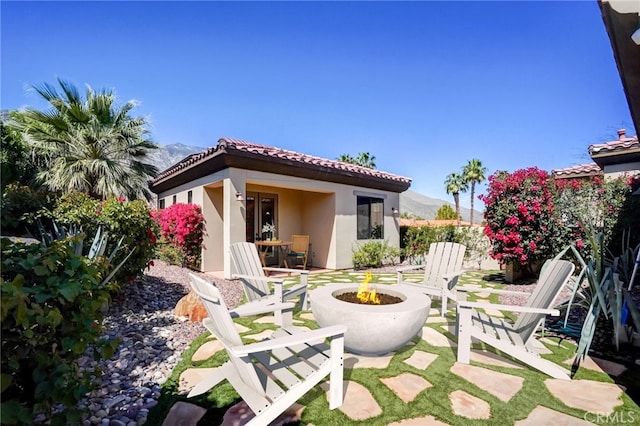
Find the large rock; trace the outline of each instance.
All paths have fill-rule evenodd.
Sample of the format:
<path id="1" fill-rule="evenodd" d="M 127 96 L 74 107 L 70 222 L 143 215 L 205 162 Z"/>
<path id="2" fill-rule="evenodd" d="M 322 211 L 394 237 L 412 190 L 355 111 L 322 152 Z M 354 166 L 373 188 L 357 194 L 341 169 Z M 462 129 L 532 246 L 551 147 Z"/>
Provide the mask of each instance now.
<path id="1" fill-rule="evenodd" d="M 208 316 L 208 315 L 202 303 L 199 298 L 195 293 L 192 291 L 177 302 L 174 312 L 175 316 L 183 316 L 188 317 L 190 321 L 197 322 L 201 321 Z"/>

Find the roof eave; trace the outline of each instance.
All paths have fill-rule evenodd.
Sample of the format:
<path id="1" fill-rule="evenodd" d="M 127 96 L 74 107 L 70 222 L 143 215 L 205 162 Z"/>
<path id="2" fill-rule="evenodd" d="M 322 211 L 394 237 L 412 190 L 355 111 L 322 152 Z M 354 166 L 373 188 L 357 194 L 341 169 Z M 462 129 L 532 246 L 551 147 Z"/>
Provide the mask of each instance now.
<path id="1" fill-rule="evenodd" d="M 623 151 L 613 151 L 594 153 L 590 154 L 593 161 L 601 167 L 601 168 L 608 165 L 615 164 L 628 163 L 640 161 L 640 147 L 636 148 L 626 149 Z"/>
<path id="2" fill-rule="evenodd" d="M 605 0 L 598 0 L 601 13 L 611 44 L 615 60 L 619 73 L 636 132 L 636 134 L 640 134 L 640 45 L 638 45 L 631 39 L 631 35 L 638 29 L 639 25 L 638 12 L 627 13 L 623 13 L 616 11 L 611 1 Z"/>
<path id="3" fill-rule="evenodd" d="M 291 160 L 276 158 L 265 159 L 263 155 L 250 152 L 235 150 L 227 150 L 226 152 L 220 151 L 195 163 L 176 173 L 172 174 L 153 183 L 151 190 L 155 193 L 160 193 L 205 176 L 230 167 L 285 175 L 323 181 L 363 187 L 400 193 L 406 191 L 410 186 L 410 181 L 399 181 L 372 176 L 365 176 L 345 170 L 338 170 L 315 164 L 307 163 L 301 164 Z"/>

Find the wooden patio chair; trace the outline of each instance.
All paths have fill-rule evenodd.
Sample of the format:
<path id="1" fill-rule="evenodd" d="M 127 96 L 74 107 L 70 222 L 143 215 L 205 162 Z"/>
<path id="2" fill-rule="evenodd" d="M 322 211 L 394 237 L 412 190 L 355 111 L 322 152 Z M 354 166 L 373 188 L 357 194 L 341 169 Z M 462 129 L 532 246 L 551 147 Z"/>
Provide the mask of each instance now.
<path id="1" fill-rule="evenodd" d="M 527 303 L 523 306 L 471 302 L 464 300 L 457 300 L 457 333 L 458 339 L 457 362 L 469 364 L 472 337 L 528 365 L 557 379 L 570 380 L 567 370 L 556 364 L 539 356 L 533 344 L 534 333 L 547 315 L 559 316 L 559 311 L 551 308 L 558 294 L 570 278 L 575 268 L 571 262 L 559 259 L 545 262 L 534 291 L 528 298 Z M 502 319 L 489 316 L 477 309 L 507 310 L 520 313 L 516 322 L 512 324 Z M 473 291 L 489 293 L 522 295 L 522 292 L 516 292 L 473 287 L 458 287 L 459 299 L 463 299 L 462 293 Z"/>
<path id="2" fill-rule="evenodd" d="M 202 394 L 226 379 L 256 415 L 246 425 L 267 425 L 329 375 L 329 409 L 335 409 L 343 404 L 343 365 L 344 337 L 347 327 L 340 325 L 305 331 L 292 326 L 275 331 L 270 340 L 244 345 L 232 319 L 233 316 L 246 316 L 269 312 L 276 308 L 292 310 L 293 303 L 270 304 L 266 301 L 248 303 L 230 312 L 214 284 L 190 273 L 190 285 L 202 301 L 210 317 L 203 319 L 203 324 L 223 345 L 229 357 L 228 361 L 207 376 L 191 390 L 188 397 Z"/>
<path id="3" fill-rule="evenodd" d="M 308 298 L 307 293 L 308 271 L 295 269 L 262 267 L 256 246 L 252 243 L 246 242 L 238 242 L 230 245 L 229 251 L 237 273 L 232 274 L 232 278 L 240 280 L 243 286 L 244 292 L 249 302 L 260 300 L 270 300 L 274 303 L 284 302 L 299 296 L 300 309 L 307 310 Z M 300 284 L 284 289 L 284 279 L 265 276 L 265 271 L 293 273 L 301 274 Z M 291 320 L 291 312 L 284 318 L 282 311 L 275 311 L 275 320 L 277 325 L 289 325 Z M 270 282 L 273 286 L 273 293 L 269 286 Z"/>
<path id="4" fill-rule="evenodd" d="M 431 244 L 424 265 L 417 265 L 404 267 L 397 269 L 397 278 L 398 284 L 412 286 L 420 289 L 427 294 L 438 297 L 442 300 L 441 316 L 444 317 L 447 310 L 447 301 L 450 298 L 455 300 L 455 287 L 459 277 L 464 271 L 462 266 L 466 249 L 464 245 L 451 242 L 437 242 Z M 404 280 L 403 274 L 409 271 L 414 271 L 420 269 L 424 269 L 424 276 L 421 283 L 412 283 Z"/>
<path id="5" fill-rule="evenodd" d="M 309 248 L 309 235 L 292 235 L 292 243 L 290 251 L 286 254 L 285 265 L 288 269 L 290 267 L 288 261 L 293 261 L 292 265 L 294 266 L 298 265 L 298 261 L 300 261 L 301 269 L 306 270 Z"/>

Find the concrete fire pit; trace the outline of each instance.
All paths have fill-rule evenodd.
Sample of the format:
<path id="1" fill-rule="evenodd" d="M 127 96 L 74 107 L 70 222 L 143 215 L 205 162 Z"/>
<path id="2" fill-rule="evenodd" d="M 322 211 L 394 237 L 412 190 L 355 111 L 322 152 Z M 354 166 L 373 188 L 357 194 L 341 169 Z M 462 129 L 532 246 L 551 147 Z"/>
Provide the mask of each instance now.
<path id="1" fill-rule="evenodd" d="M 418 290 L 407 287 L 381 285 L 375 287 L 378 292 L 398 297 L 403 301 L 399 303 L 384 305 L 368 305 L 345 302 L 335 298 L 340 294 L 358 291 L 358 283 L 350 284 L 331 284 L 313 290 L 310 296 L 312 311 L 316 320 L 321 327 L 339 324 L 345 324 L 348 328 L 345 337 L 345 348 L 351 352 L 364 355 L 382 355 L 401 347 L 411 340 L 423 327 L 429 314 L 431 303 L 430 298 Z"/>

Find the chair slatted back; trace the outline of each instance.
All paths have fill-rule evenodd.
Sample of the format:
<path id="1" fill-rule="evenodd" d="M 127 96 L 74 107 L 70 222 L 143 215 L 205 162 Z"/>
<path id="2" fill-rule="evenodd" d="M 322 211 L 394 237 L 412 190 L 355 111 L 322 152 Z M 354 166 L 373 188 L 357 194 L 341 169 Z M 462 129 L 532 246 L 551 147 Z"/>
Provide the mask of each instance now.
<path id="1" fill-rule="evenodd" d="M 423 283 L 433 287 L 441 287 L 443 283 L 443 276 L 461 269 L 463 263 L 466 247 L 460 244 L 451 242 L 437 242 L 431 244 L 427 255 Z"/>
<path id="2" fill-rule="evenodd" d="M 219 290 L 211 283 L 193 274 L 189 274 L 191 287 L 201 300 L 209 316 L 207 320 L 207 328 L 222 342 L 226 349 L 229 356 L 230 361 L 234 366 L 239 376 L 244 383 L 260 393 L 264 395 L 264 390 L 260 379 L 251 362 L 245 359 L 234 356 L 230 349 L 235 346 L 242 346 L 242 340 L 229 313 L 228 307 L 222 298 Z"/>
<path id="3" fill-rule="evenodd" d="M 291 251 L 298 253 L 307 253 L 309 249 L 309 239 L 310 239 L 309 235 L 292 235 L 292 242 Z"/>
<path id="4" fill-rule="evenodd" d="M 231 244 L 229 248 L 231 259 L 238 274 L 259 277 L 265 277 L 264 271 L 255 244 L 248 242 L 239 242 Z M 243 288 L 248 301 L 253 301 L 258 300 L 271 293 L 267 282 L 262 280 L 256 280 L 241 278 L 243 284 Z"/>
<path id="5" fill-rule="evenodd" d="M 560 292 L 563 286 L 569 279 L 574 271 L 575 267 L 570 261 L 558 259 L 559 260 L 548 260 L 542 268 L 538 282 L 533 292 L 527 301 L 526 306 L 546 309 L 551 308 L 554 301 Z M 529 313 L 522 312 L 518 317 L 513 327 L 518 333 L 526 344 L 533 335 L 535 331 L 545 317 L 545 314 Z"/>

